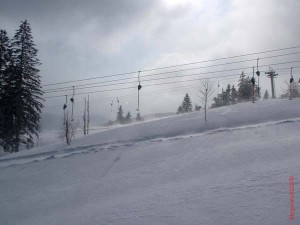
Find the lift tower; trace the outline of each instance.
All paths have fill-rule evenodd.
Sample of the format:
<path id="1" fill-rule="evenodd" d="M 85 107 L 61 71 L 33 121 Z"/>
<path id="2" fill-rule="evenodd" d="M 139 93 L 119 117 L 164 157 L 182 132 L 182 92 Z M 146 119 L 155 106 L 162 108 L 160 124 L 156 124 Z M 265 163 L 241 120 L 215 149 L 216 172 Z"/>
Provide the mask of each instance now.
<path id="1" fill-rule="evenodd" d="M 270 67 L 269 68 L 269 72 L 265 72 L 271 80 L 272 97 L 274 99 L 276 98 L 275 93 L 275 87 L 274 78 L 275 78 L 279 75 L 277 74 L 276 74 L 274 70 Z"/>

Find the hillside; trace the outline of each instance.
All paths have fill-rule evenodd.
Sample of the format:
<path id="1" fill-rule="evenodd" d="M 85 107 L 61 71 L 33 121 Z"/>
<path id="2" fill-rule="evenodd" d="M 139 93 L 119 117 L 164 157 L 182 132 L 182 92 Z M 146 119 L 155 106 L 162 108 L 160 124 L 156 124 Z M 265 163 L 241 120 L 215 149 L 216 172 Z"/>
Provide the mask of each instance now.
<path id="1" fill-rule="evenodd" d="M 204 122 L 202 111 L 119 127 L 76 139 L 70 147 L 63 144 L 54 144 L 37 149 L 0 157 L 0 199 L 2 204 L 0 214 L 0 224 L 44 225 L 119 224 L 137 225 L 144 224 L 227 224 L 260 225 L 289 223 L 289 176 L 295 176 L 295 203 L 299 201 L 297 174 L 300 174 L 300 99 L 291 101 L 287 100 L 271 100 L 254 103 L 245 103 L 209 110 L 208 123 Z M 299 217 L 296 210 L 295 221 Z"/>

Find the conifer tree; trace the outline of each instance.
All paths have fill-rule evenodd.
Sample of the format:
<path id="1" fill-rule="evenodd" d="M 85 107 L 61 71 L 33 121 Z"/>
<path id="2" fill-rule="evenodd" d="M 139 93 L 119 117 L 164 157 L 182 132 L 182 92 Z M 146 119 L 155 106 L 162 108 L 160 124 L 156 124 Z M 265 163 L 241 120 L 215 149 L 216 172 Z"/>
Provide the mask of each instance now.
<path id="1" fill-rule="evenodd" d="M 220 106 L 224 106 L 225 105 L 224 102 L 224 97 L 225 99 L 224 95 L 225 96 L 223 88 L 222 87 L 221 94 L 218 95 L 218 96 L 220 100 Z"/>
<path id="2" fill-rule="evenodd" d="M 1 144 L 5 152 L 15 152 L 14 145 L 15 141 L 14 139 L 16 131 L 15 118 L 15 114 L 16 110 L 15 101 L 16 91 L 14 86 L 15 84 L 15 79 L 11 79 L 15 77 L 14 71 L 15 73 L 15 68 L 13 64 L 10 64 L 6 70 L 5 69 L 3 80 L 3 90 L 2 97 L 0 101 L 2 118 L 1 122 L 2 137 Z"/>
<path id="3" fill-rule="evenodd" d="M 123 112 L 122 106 L 120 104 L 119 108 L 119 111 L 117 113 L 117 121 L 121 123 L 124 121 Z"/>
<path id="4" fill-rule="evenodd" d="M 263 99 L 266 100 L 269 98 L 269 94 L 267 89 L 264 94 L 264 95 Z"/>
<path id="5" fill-rule="evenodd" d="M 210 106 L 213 107 L 219 107 L 237 103 L 238 95 L 238 93 L 233 84 L 231 88 L 230 89 L 230 84 L 228 84 L 225 92 L 222 88 L 222 93 L 217 95 L 218 96 L 213 98 L 214 103 Z"/>
<path id="6" fill-rule="evenodd" d="M 211 107 L 214 108 L 223 106 L 222 105 L 222 103 L 221 94 L 218 94 L 218 96 L 213 98 L 214 103 L 212 103 Z"/>
<path id="7" fill-rule="evenodd" d="M 227 88 L 223 95 L 224 96 L 223 99 L 223 104 L 225 105 L 229 105 L 231 102 L 231 88 L 229 83 L 227 86 Z"/>
<path id="8" fill-rule="evenodd" d="M 188 94 L 189 93 L 187 93 L 184 98 L 182 105 L 182 108 L 183 112 L 192 112 L 192 103 L 190 98 Z"/>
<path id="9" fill-rule="evenodd" d="M 198 107 L 197 103 L 194 108 L 195 111 L 200 111 L 201 107 L 200 104 Z"/>
<path id="10" fill-rule="evenodd" d="M 251 100 L 252 96 L 252 84 L 250 78 L 245 76 L 244 72 L 242 72 L 240 78 L 238 85 L 238 100 L 241 101 L 247 101 Z"/>
<path id="11" fill-rule="evenodd" d="M 231 89 L 231 104 L 236 104 L 237 102 L 238 97 L 238 93 L 234 86 L 234 84 Z"/>
<path id="12" fill-rule="evenodd" d="M 179 106 L 177 110 L 176 114 L 182 114 L 183 112 L 182 106 Z"/>
<path id="13" fill-rule="evenodd" d="M 130 112 L 128 112 L 125 118 L 126 123 L 128 123 L 133 122 L 131 120 L 131 116 Z"/>
<path id="14" fill-rule="evenodd" d="M 192 112 L 193 110 L 193 108 L 191 100 L 188 94 L 189 93 L 187 93 L 184 98 L 182 103 L 178 108 L 176 113 L 179 114 L 183 113 Z"/>
<path id="15" fill-rule="evenodd" d="M 141 121 L 142 119 L 139 112 L 138 112 L 136 117 L 136 121 Z"/>
<path id="16" fill-rule="evenodd" d="M 0 30 L 0 86 L 1 84 L 0 89 L 1 91 L 2 89 L 4 73 L 6 70 L 11 57 L 10 39 L 8 38 L 7 33 L 5 30 Z"/>
<path id="17" fill-rule="evenodd" d="M 11 53 L 10 40 L 7 35 L 7 32 L 4 30 L 0 30 L 0 145 L 2 145 L 1 143 L 2 141 L 5 129 L 3 128 L 5 119 L 3 114 L 4 112 L 4 108 L 5 106 L 3 101 L 2 101 L 4 97 L 4 89 L 6 85 L 5 86 L 4 79 L 5 73 L 7 72 L 9 63 L 11 59 Z"/>
<path id="18" fill-rule="evenodd" d="M 291 98 L 299 98 L 300 96 L 300 85 L 296 82 L 288 83 L 290 82 L 284 82 L 286 83 L 286 87 L 287 88 L 283 89 L 283 94 L 281 96 L 282 98 L 286 98 L 290 97 L 291 94 Z"/>
<path id="19" fill-rule="evenodd" d="M 127 120 L 131 119 L 131 115 L 129 111 L 126 116 L 126 120 Z"/>
<path id="20" fill-rule="evenodd" d="M 33 41 L 33 38 L 31 34 L 31 28 L 28 22 L 25 20 L 20 26 L 12 40 L 12 57 L 4 76 L 4 83 L 7 87 L 4 87 L 4 97 L 1 102 L 6 106 L 3 115 L 7 118 L 6 125 L 6 136 L 3 141 L 4 146 L 12 152 L 18 152 L 21 144 L 29 148 L 33 146 L 33 140 L 34 136 L 38 136 L 40 115 L 43 104 L 40 76 L 37 68 L 40 64 L 40 63 L 37 57 L 37 50 Z"/>

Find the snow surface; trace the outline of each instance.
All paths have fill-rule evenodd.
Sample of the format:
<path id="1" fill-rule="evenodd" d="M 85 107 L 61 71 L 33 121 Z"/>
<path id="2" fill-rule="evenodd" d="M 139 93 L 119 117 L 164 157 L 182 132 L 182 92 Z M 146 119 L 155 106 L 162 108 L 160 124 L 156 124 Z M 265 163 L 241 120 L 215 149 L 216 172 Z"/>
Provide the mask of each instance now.
<path id="1" fill-rule="evenodd" d="M 280 225 L 289 223 L 289 176 L 295 176 L 295 223 L 299 223 L 300 213 L 296 206 L 300 199 L 299 183 L 297 176 L 300 172 L 300 99 L 291 101 L 287 100 L 272 100 L 239 104 L 210 110 L 208 114 L 208 123 L 204 123 L 203 112 L 196 112 L 148 122 L 133 124 L 104 131 L 77 139 L 69 147 L 62 143 L 49 145 L 33 150 L 0 157 L 0 225 L 7 225 L 75 225 L 114 224 L 119 225 L 202 224 Z"/>

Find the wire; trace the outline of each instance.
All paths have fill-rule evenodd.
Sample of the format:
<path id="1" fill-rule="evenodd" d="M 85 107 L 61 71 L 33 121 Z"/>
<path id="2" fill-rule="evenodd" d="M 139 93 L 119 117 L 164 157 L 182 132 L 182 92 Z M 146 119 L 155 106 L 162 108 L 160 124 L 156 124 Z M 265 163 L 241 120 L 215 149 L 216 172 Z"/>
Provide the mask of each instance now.
<path id="1" fill-rule="evenodd" d="M 195 85 L 194 83 L 193 85 L 179 86 L 174 87 L 160 90 L 153 92 L 147 92 L 140 95 L 143 96 L 147 96 L 153 94 L 158 94 L 165 93 L 173 91 L 172 92 L 185 90 L 185 89 L 193 87 L 198 87 L 199 85 L 200 84 Z M 91 103 L 95 103 L 110 102 L 111 100 L 116 98 L 116 96 L 114 97 L 101 99 L 96 101 L 91 101 Z M 124 95 L 118 98 L 136 98 L 136 97 L 135 93 L 134 95 Z M 47 106 L 44 108 L 50 108 L 54 107 L 56 108 L 61 106 L 59 105 L 55 105 L 51 106 Z M 220 83 L 227 82 L 230 80 L 228 79 L 226 80 L 220 82 Z M 78 104 L 83 103 L 84 103 L 82 100 L 81 102 L 77 102 Z M 214 82 L 216 81 L 211 81 Z M 180 88 L 179 90 L 177 89 Z M 174 89 L 176 90 L 173 90 Z"/>
<path id="2" fill-rule="evenodd" d="M 199 86 L 199 84 L 193 85 L 177 86 L 165 89 L 159 90 L 161 91 L 165 91 L 170 90 L 176 88 L 176 89 L 179 88 L 186 88 L 195 86 Z M 216 81 L 210 81 L 213 83 L 217 82 L 222 83 L 224 83 L 230 81 L 236 80 L 236 78 L 224 78 L 224 79 Z M 114 96 L 116 97 L 106 98 L 104 100 L 112 101 L 112 99 L 114 99 L 118 97 L 119 96 Z M 134 95 L 124 95 L 118 98 L 126 98 L 128 96 L 134 96 L 136 97 L 135 93 Z M 59 107 L 62 105 L 57 105 L 53 106 L 44 106 L 48 108 L 49 107 Z M 90 101 L 91 103 L 95 102 L 99 102 L 97 101 Z M 83 101 L 79 102 L 77 103 L 84 103 Z M 144 94 L 141 94 L 141 96 L 144 96 Z M 148 93 L 152 93 L 150 92 L 145 92 Z"/>
<path id="3" fill-rule="evenodd" d="M 144 80 L 144 82 L 149 81 L 163 80 L 166 79 L 178 78 L 192 76 L 199 75 L 201 74 L 197 73 L 195 74 L 190 74 L 179 76 L 174 76 L 161 78 L 155 79 Z M 103 85 L 91 86 L 87 87 L 77 88 L 78 89 L 97 88 L 98 87 L 110 86 L 126 84 L 133 83 L 137 83 L 134 81 L 130 82 L 127 82 L 111 84 Z M 46 94 L 49 93 L 53 93 L 65 91 L 69 91 L 71 89 L 65 89 L 67 90 L 52 91 L 46 92 Z M 236 74 L 239 75 L 241 74 Z"/>
<path id="4" fill-rule="evenodd" d="M 128 75 L 136 73 L 139 71 L 141 72 L 145 72 L 158 70 L 183 66 L 191 65 L 209 62 L 218 61 L 227 59 L 231 59 L 235 58 L 248 56 L 253 55 L 261 54 L 279 51 L 288 50 L 293 49 L 300 48 L 300 46 L 295 46 L 291 47 L 276 49 L 258 52 L 233 56 L 225 57 L 214 59 L 207 60 L 195 62 L 180 64 L 162 67 L 160 67 L 149 69 L 141 70 L 130 72 L 121 73 L 108 75 L 101 76 L 82 79 L 73 80 L 60 82 L 46 84 L 42 86 L 51 86 L 61 84 L 78 82 L 92 80 L 101 78 L 117 76 Z"/>
<path id="5" fill-rule="evenodd" d="M 287 50 L 291 49 L 300 48 L 300 46 L 295 46 L 291 47 L 272 50 L 263 51 L 261 52 L 251 53 L 239 55 L 228 57 L 219 58 L 215 59 L 208 60 L 195 62 L 183 64 L 174 65 L 170 66 L 163 67 L 151 69 L 142 70 L 141 72 L 151 71 L 156 70 L 165 69 L 174 67 L 185 66 L 195 64 L 209 62 L 222 60 L 226 59 L 230 59 L 239 57 L 243 57 L 252 55 L 261 54 L 272 52 Z M 260 59 L 262 59 L 261 57 Z"/>
<path id="6" fill-rule="evenodd" d="M 258 59 L 249 59 L 247 60 L 242 60 L 233 62 L 223 63 L 221 64 L 211 65 L 199 67 L 184 69 L 172 71 L 168 71 L 159 73 L 145 75 L 139 77 L 144 77 L 155 76 L 165 74 L 178 72 L 182 72 L 192 70 L 207 68 L 219 66 L 230 65 L 238 63 L 248 62 L 253 61 Z M 109 81 L 95 82 L 88 84 L 82 84 L 76 85 L 76 87 L 80 87 L 92 85 L 93 84 L 106 83 L 114 81 L 127 80 L 132 79 L 132 77 L 128 78 L 117 79 Z M 262 59 L 266 59 L 279 57 L 291 55 L 300 54 L 300 52 L 294 52 L 292 53 L 282 54 L 280 55 L 270 56 L 259 58 Z M 67 86 L 58 88 L 48 89 L 44 90 L 45 94 L 46 93 L 52 92 L 56 90 L 60 90 L 75 86 L 73 85 L 71 86 Z"/>
<path id="7" fill-rule="evenodd" d="M 75 94 L 78 95 L 90 93 L 95 93 L 99 92 L 112 91 L 122 89 L 131 89 L 135 87 L 129 87 L 127 88 L 112 89 L 108 90 L 98 91 L 83 93 L 79 93 Z M 210 77 L 200 78 L 197 80 L 206 79 L 213 79 L 223 77 L 237 76 L 241 74 L 236 74 L 234 75 L 227 75 Z M 182 75 L 185 76 L 191 76 L 195 75 L 213 73 L 220 72 L 224 72 L 224 70 L 222 71 L 213 71 L 204 73 L 194 74 Z M 262 65 L 259 67 L 263 67 L 273 65 L 285 64 L 289 63 L 298 62 L 300 61 L 293 61 L 291 62 L 286 62 L 274 64 Z M 45 98 L 53 98 L 65 96 L 67 94 L 63 94 L 63 95 L 52 96 L 44 97 Z M 290 70 L 290 67 L 285 67 L 287 68 L 276 68 L 276 70 Z M 300 66 L 293 66 L 294 69 L 299 68 L 300 68 Z M 240 70 L 245 68 L 238 68 L 240 69 L 234 69 L 236 70 Z M 198 79 L 193 79 L 195 80 L 186 80 L 189 81 L 193 81 Z M 184 79 L 183 81 L 179 81 L 182 82 L 186 82 Z M 160 85 L 161 84 L 156 84 L 156 86 Z M 175 76 L 179 78 L 181 77 L 179 76 Z M 225 70 L 228 71 L 233 71 L 231 70 Z M 268 72 L 266 71 L 260 71 L 263 72 Z M 243 73 L 246 74 L 251 74 L 249 73 Z M 250 68 L 254 68 L 252 67 L 247 67 Z M 157 80 L 159 79 L 155 79 L 153 80 Z M 169 83 L 173 83 L 175 82 L 171 82 Z M 165 84 L 167 83 L 162 83 Z M 112 84 L 115 85 L 117 84 Z M 14 95 L 9 95 L 12 96 Z M 284 75 L 283 73 L 282 75 Z M 148 86 L 150 86 L 149 84 Z"/>
<path id="8" fill-rule="evenodd" d="M 164 89 L 158 91 L 152 92 L 145 92 L 140 96 L 146 96 L 154 94 L 159 94 L 164 93 L 181 91 L 186 89 L 191 88 L 198 87 L 199 85 L 200 84 L 195 85 L 195 84 L 192 85 L 178 86 L 170 88 Z M 111 102 L 113 98 L 114 99 L 118 97 L 117 96 L 113 96 L 115 97 L 106 98 L 95 101 L 91 101 L 91 103 L 96 103 Z M 224 79 L 216 81 L 210 81 L 213 83 L 218 83 L 216 82 L 222 83 L 226 83 L 230 81 L 236 80 L 236 78 L 231 78 L 227 79 Z M 124 99 L 122 98 L 136 98 L 136 97 L 135 93 L 134 95 L 124 95 L 118 98 Z M 47 108 L 58 108 L 62 106 L 60 105 L 51 105 L 49 106 L 45 106 L 44 109 Z M 82 101 L 77 103 L 80 104 L 78 105 L 85 103 Z M 290 69 L 290 67 L 288 68 L 283 68 L 286 69 Z M 291 75 L 289 74 L 283 74 L 286 75 Z M 180 90 L 177 89 L 180 88 Z"/>
<path id="9" fill-rule="evenodd" d="M 244 67 L 242 68 L 236 68 L 232 69 L 215 71 L 211 71 L 199 73 L 191 74 L 179 75 L 152 79 L 144 80 L 144 82 L 162 80 L 176 78 L 188 77 L 193 76 L 204 74 L 218 73 L 221 72 L 229 72 L 238 70 L 242 70 L 254 68 L 252 67 Z M 137 83 L 133 81 L 131 82 L 127 82 L 110 84 L 93 86 L 77 88 L 75 89 L 80 89 L 95 88 L 107 86 L 124 85 L 122 84 Z M 293 61 L 289 62 L 283 62 L 281 63 L 271 64 L 262 65 L 259 67 L 263 67 L 271 65 L 279 65 L 291 63 L 300 62 L 300 61 Z M 49 93 L 53 93 L 72 90 L 74 89 L 67 89 L 65 90 L 55 90 L 47 92 L 45 94 Z M 212 77 L 208 77 L 205 79 L 210 78 L 214 78 Z M 293 68 L 297 68 L 299 67 L 295 67 Z M 44 98 L 48 98 L 50 97 L 46 97 Z M 223 77 L 221 76 L 220 76 L 218 77 Z"/>
<path id="10" fill-rule="evenodd" d="M 207 79 L 211 79 L 215 78 L 226 77 L 237 76 L 237 74 L 233 74 L 235 75 L 226 75 L 211 77 L 202 78 L 186 80 L 184 81 L 176 81 L 164 83 L 155 84 L 145 85 L 144 87 L 156 86 L 169 84 L 185 82 L 196 81 Z M 137 88 L 135 86 L 133 87 L 115 88 L 116 89 L 101 90 L 90 92 L 78 93 L 74 95 L 90 94 L 93 93 L 97 93 L 109 91 L 117 91 L 121 90 Z M 54 98 L 63 96 L 65 95 L 58 95 L 54 96 L 44 97 L 45 98 Z"/>
<path id="11" fill-rule="evenodd" d="M 194 85 L 177 86 L 170 88 L 160 90 L 153 92 L 146 92 L 140 95 L 142 96 L 146 96 L 154 94 L 159 94 L 171 92 L 175 92 L 185 90 L 191 88 L 197 87 L 200 85 L 198 84 L 192 84 Z M 113 98 L 114 99 L 118 97 L 117 96 L 113 96 L 115 97 L 101 99 L 96 101 L 89 101 L 92 103 L 96 103 L 111 102 Z M 125 98 L 136 98 L 136 95 L 134 94 L 132 95 L 124 95 L 118 98 L 124 99 Z M 220 81 L 218 82 L 220 83 L 227 83 L 228 81 L 232 81 L 237 79 L 235 78 L 232 78 L 228 79 L 224 79 Z M 47 108 L 59 108 L 62 106 L 60 105 L 51 105 L 49 106 L 45 106 L 44 109 Z M 84 101 L 79 101 L 77 105 L 84 104 Z M 212 81 L 210 82 L 215 83 L 219 81 Z M 179 88 L 181 89 L 178 89 Z"/>

